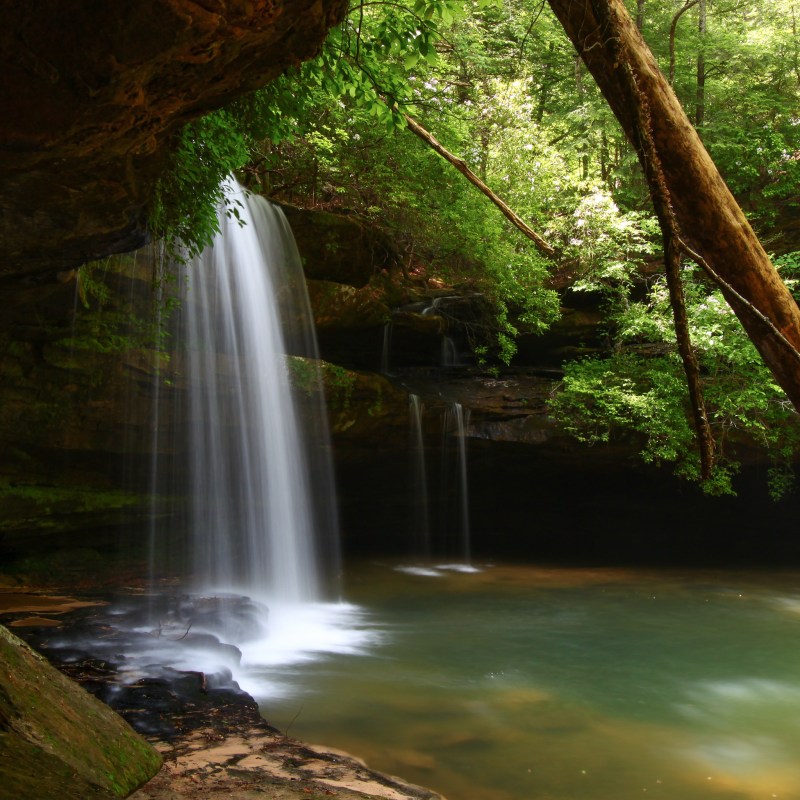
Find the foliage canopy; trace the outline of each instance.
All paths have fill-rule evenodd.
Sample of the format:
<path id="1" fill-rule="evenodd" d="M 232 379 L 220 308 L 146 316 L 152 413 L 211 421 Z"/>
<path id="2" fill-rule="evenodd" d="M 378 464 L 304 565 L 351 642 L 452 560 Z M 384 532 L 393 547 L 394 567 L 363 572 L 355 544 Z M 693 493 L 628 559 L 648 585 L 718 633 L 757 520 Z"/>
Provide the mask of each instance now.
<path id="1" fill-rule="evenodd" d="M 518 332 L 542 332 L 558 318 L 560 298 L 553 289 L 552 272 L 571 275 L 575 291 L 600 293 L 614 352 L 565 366 L 565 380 L 552 406 L 564 426 L 585 442 L 603 441 L 621 428 L 642 436 L 645 461 L 674 463 L 679 474 L 695 478 L 694 446 L 663 280 L 643 281 L 642 264 L 657 258 L 660 242 L 636 156 L 546 4 L 519 0 L 399 0 L 353 2 L 343 23 L 332 31 L 319 56 L 245 98 L 184 128 L 170 169 L 161 182 L 150 214 L 154 230 L 193 253 L 213 238 L 222 177 L 237 170 L 253 190 L 286 201 L 359 213 L 392 231 L 408 278 L 470 287 L 485 293 L 493 310 L 491 329 L 473 343 L 480 355 L 510 361 Z M 800 172 L 800 11 L 792 0 L 701 0 L 686 10 L 684 0 L 629 2 L 645 37 L 729 185 L 767 245 L 782 254 L 797 249 Z M 795 416 L 720 297 L 689 267 L 684 272 L 692 334 L 698 354 L 721 459 L 709 492 L 731 491 L 742 442 L 756 439 L 774 455 L 776 491 L 798 445 Z M 448 149 L 462 157 L 521 216 L 558 248 L 556 265 L 544 258 L 438 156 L 404 131 L 406 113 L 417 117 Z M 784 255 L 784 270 L 796 267 L 797 255 Z"/>

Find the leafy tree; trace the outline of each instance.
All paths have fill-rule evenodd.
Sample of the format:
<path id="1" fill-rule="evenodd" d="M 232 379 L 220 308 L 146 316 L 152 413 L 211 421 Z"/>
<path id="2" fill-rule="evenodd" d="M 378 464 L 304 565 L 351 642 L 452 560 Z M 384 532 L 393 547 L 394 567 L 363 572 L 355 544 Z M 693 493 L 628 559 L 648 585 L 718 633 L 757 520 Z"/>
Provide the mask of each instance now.
<path id="1" fill-rule="evenodd" d="M 199 250 L 214 233 L 220 177 L 239 168 L 252 188 L 283 200 L 358 212 L 392 229 L 402 252 L 403 269 L 411 280 L 437 279 L 484 291 L 493 310 L 493 323 L 476 331 L 475 346 L 509 360 L 516 330 L 541 330 L 557 315 L 556 297 L 545 286 L 550 265 L 433 153 L 404 132 L 404 113 L 414 113 L 452 151 L 459 154 L 527 220 L 559 247 L 559 262 L 578 275 L 577 289 L 602 289 L 607 300 L 610 330 L 627 330 L 622 315 L 638 309 L 631 293 L 642 258 L 653 253 L 655 239 L 646 185 L 626 136 L 563 34 L 560 24 L 546 6 L 515 0 L 466 4 L 455 0 L 401 0 L 391 3 L 354 2 L 344 23 L 333 32 L 319 57 L 265 88 L 185 130 L 171 171 L 162 183 L 153 214 L 155 228 Z M 798 41 L 791 0 L 718 0 L 706 4 L 702 27 L 700 1 L 685 10 L 674 30 L 675 88 L 687 111 L 696 118 L 702 82 L 702 136 L 731 188 L 762 231 L 774 230 L 784 214 L 796 213 L 800 143 Z M 669 69 L 671 27 L 685 0 L 656 3 L 629 0 L 628 4 L 662 67 Z M 747 340 L 730 338 L 731 349 L 742 348 L 742 359 L 725 358 L 726 370 L 753 376 Z M 675 394 L 670 412 L 675 443 L 684 442 L 677 418 L 686 410 Z M 630 365 L 641 356 L 620 333 L 618 357 Z M 656 368 L 653 359 L 638 364 L 637 386 Z M 677 363 L 674 355 L 662 353 L 664 371 Z M 689 287 L 692 304 L 707 289 Z M 641 415 L 642 425 L 654 425 L 658 415 Z M 710 371 L 709 354 L 701 353 L 702 369 Z M 702 337 L 702 324 L 693 318 L 694 335 Z M 716 416 L 717 432 L 728 430 Z M 667 339 L 649 342 L 666 349 Z"/>
<path id="2" fill-rule="evenodd" d="M 173 155 L 169 167 L 159 182 L 149 215 L 150 225 L 157 235 L 165 239 L 172 256 L 179 260 L 196 255 L 211 243 L 218 230 L 217 206 L 224 200 L 223 181 L 230 174 L 244 165 L 249 157 L 248 136 L 236 123 L 234 115 L 229 110 L 220 110 L 185 126 L 180 133 L 178 146 Z"/>
<path id="3" fill-rule="evenodd" d="M 703 113 L 700 128 L 705 145 L 751 221 L 764 233 L 775 225 L 780 209 L 795 215 L 800 212 L 797 196 L 798 162 L 793 156 L 800 150 L 800 127 L 797 123 L 800 104 L 800 77 L 796 68 L 798 48 L 796 4 L 789 0 L 716 0 L 712 3 L 705 0 L 672 0 L 662 3 L 647 2 L 643 34 L 665 74 L 670 72 L 669 30 L 676 17 L 684 9 L 675 28 L 674 87 L 687 113 L 697 123 L 698 76 L 702 74 Z"/>
<path id="4" fill-rule="evenodd" d="M 697 452 L 681 364 L 676 351 L 668 292 L 664 278 L 657 278 L 643 301 L 617 305 L 615 352 L 608 358 L 592 357 L 566 365 L 563 385 L 551 403 L 551 410 L 563 426 L 579 440 L 591 444 L 608 441 L 626 432 L 639 437 L 641 458 L 647 463 L 673 463 L 676 474 L 692 480 L 699 480 Z M 732 478 L 740 468 L 742 454 L 756 446 L 767 452 L 772 465 L 769 477 L 770 492 L 777 499 L 790 488 L 791 463 L 800 451 L 800 421 L 781 388 L 777 385 L 720 292 L 696 280 L 695 268 L 687 268 L 687 307 L 692 338 L 703 373 L 707 409 L 716 444 L 716 467 L 710 480 L 702 482 L 703 490 L 711 494 L 735 493 Z M 794 253 L 777 260 L 793 287 L 796 283 L 800 254 Z"/>

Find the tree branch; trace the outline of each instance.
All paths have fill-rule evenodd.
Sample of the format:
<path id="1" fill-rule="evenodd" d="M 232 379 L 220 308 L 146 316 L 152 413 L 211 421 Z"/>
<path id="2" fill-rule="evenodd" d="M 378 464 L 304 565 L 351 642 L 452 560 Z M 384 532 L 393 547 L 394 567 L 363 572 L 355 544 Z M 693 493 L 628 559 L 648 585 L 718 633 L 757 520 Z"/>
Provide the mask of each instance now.
<path id="1" fill-rule="evenodd" d="M 460 172 L 488 198 L 495 204 L 510 222 L 535 243 L 539 250 L 551 257 L 556 254 L 554 248 L 550 245 L 538 234 L 534 231 L 497 195 L 476 175 L 469 168 L 464 160 L 451 153 L 439 143 L 437 139 L 409 115 L 403 114 L 408 128 L 411 131 Z"/>

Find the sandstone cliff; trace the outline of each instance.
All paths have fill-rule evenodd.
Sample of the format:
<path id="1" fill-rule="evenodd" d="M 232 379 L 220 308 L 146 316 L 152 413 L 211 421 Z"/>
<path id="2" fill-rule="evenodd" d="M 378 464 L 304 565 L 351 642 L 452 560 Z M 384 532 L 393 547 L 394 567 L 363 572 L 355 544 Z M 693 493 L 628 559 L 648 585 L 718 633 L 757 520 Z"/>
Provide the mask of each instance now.
<path id="1" fill-rule="evenodd" d="M 317 51 L 328 30 L 344 13 L 346 0 L 141 0 L 126 4 L 65 0 L 31 0 L 4 6 L 0 40 L 0 109 L 0 240 L 3 244 L 0 274 L 41 272 L 70 266 L 111 253 L 131 250 L 143 243 L 147 235 L 144 211 L 170 149 L 171 137 L 183 124 L 266 82 Z"/>

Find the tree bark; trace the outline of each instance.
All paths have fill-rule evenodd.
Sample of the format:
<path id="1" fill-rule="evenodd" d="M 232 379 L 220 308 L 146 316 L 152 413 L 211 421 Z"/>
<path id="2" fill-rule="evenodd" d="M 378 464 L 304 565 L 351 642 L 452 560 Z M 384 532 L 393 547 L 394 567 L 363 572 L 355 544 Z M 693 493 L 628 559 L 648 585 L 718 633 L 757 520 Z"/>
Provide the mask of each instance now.
<path id="1" fill-rule="evenodd" d="M 642 31 L 644 26 L 645 6 L 646 0 L 637 0 L 637 7 L 636 26 L 639 31 Z"/>
<path id="2" fill-rule="evenodd" d="M 715 280 L 766 363 L 796 408 L 800 411 L 800 311 L 712 161 L 621 0 L 547 0 L 589 69 L 644 164 L 646 155 L 638 123 L 642 100 L 648 104 L 652 141 L 660 160 L 663 177 L 685 252 L 700 258 L 700 263 Z M 632 71 L 637 89 L 633 92 L 623 64 Z"/>

